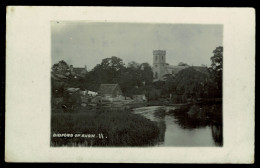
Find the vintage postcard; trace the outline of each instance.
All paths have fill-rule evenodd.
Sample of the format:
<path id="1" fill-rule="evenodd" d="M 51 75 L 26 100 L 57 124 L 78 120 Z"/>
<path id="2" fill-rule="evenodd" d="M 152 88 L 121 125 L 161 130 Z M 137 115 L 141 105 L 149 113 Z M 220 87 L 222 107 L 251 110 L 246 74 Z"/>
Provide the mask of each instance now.
<path id="1" fill-rule="evenodd" d="M 17 162 L 113 162 L 136 163 L 254 163 L 254 39 L 255 27 L 253 9 L 161 8 L 87 7 L 11 7 L 7 7 L 7 83 L 6 138 L 6 162 Z M 134 18 L 134 13 L 140 15 L 140 19 Z M 19 146 L 16 154 L 14 146 Z M 18 82 L 21 89 L 16 88 Z M 13 102 L 18 102 L 15 107 Z M 21 147 L 22 142 L 26 145 Z"/>

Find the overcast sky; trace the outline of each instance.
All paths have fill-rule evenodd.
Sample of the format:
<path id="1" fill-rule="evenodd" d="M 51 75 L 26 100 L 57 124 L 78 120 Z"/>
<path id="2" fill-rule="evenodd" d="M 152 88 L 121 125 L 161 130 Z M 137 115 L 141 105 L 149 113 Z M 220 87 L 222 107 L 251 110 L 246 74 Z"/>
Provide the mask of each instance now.
<path id="1" fill-rule="evenodd" d="M 66 61 L 69 65 L 73 65 L 75 67 L 82 67 L 87 64 L 88 70 L 92 69 L 96 64 L 101 63 L 102 59 L 114 56 L 120 57 L 126 65 L 129 61 L 135 61 L 139 63 L 147 62 L 152 65 L 153 57 L 153 50 L 160 49 L 166 50 L 166 62 L 172 65 L 176 65 L 180 62 L 184 62 L 190 65 L 198 65 L 205 64 L 210 67 L 210 57 L 213 55 L 212 52 L 216 47 L 223 45 L 223 25 L 210 25 L 188 24 L 150 24 L 116 23 L 103 23 L 71 22 L 59 22 L 51 22 L 51 44 L 52 64 L 56 63 L 61 60 Z"/>

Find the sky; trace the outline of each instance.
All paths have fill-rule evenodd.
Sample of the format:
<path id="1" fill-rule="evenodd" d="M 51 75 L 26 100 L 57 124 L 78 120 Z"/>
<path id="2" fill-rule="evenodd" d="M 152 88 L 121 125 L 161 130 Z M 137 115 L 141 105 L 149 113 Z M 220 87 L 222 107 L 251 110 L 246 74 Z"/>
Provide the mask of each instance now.
<path id="1" fill-rule="evenodd" d="M 117 23 L 99 22 L 101 23 L 78 21 L 53 21 L 51 24 L 51 55 L 52 65 L 62 60 L 75 67 L 84 67 L 86 64 L 89 71 L 97 64 L 101 63 L 102 59 L 116 56 L 122 59 L 125 64 L 134 61 L 138 63 L 142 63 L 146 62 L 152 65 L 153 57 L 153 50 L 161 49 L 162 50 L 166 50 L 166 62 L 172 65 L 176 65 L 180 62 L 184 62 L 190 65 L 199 66 L 203 64 L 209 66 L 211 65 L 210 57 L 213 56 L 213 50 L 219 46 L 223 46 L 223 25 L 184 24 L 158 24 L 136 23 Z"/>

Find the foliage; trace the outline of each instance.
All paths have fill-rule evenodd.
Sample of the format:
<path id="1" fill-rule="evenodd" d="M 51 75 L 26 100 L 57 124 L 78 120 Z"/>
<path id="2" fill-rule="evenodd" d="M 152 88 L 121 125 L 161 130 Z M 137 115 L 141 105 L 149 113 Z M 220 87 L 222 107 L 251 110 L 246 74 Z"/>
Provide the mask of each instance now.
<path id="1" fill-rule="evenodd" d="M 56 133 L 70 133 L 77 134 L 75 133 L 86 134 L 95 134 L 97 135 L 101 133 L 108 138 L 103 139 L 95 138 L 59 138 L 51 137 L 51 144 L 54 146 L 60 146 L 64 145 L 69 146 L 120 146 L 142 146 L 149 145 L 152 141 L 152 140 L 157 138 L 159 134 L 159 130 L 156 124 L 140 115 L 131 113 L 130 111 L 115 110 L 111 111 L 101 111 L 97 112 L 93 111 L 87 111 L 82 107 L 78 112 L 74 114 L 68 113 L 53 113 L 51 120 L 51 134 Z"/>
<path id="2" fill-rule="evenodd" d="M 69 74 L 69 67 L 67 63 L 63 60 L 60 61 L 52 66 L 52 75 L 56 76 L 59 80 L 54 80 L 56 79 L 51 78 L 51 92 L 54 97 L 61 97 L 63 95 L 64 89 L 67 85 L 67 78 Z M 59 76 L 62 76 L 65 78 L 61 78 Z M 58 76 L 56 75 L 60 75 Z"/>
<path id="3" fill-rule="evenodd" d="M 164 85 L 161 86 L 162 94 L 167 95 L 171 94 L 172 99 L 174 103 L 180 103 L 185 102 L 189 99 L 210 98 L 221 97 L 222 89 L 222 69 L 223 63 L 222 65 L 223 53 L 223 47 L 218 47 L 213 51 L 214 55 L 211 59 L 212 63 L 211 67 L 208 70 L 208 72 L 201 72 L 192 67 L 187 68 L 182 70 L 177 74 L 173 76 L 169 74 L 164 76 L 166 80 Z M 183 65 L 186 63 L 181 63 L 179 65 Z"/>
<path id="4" fill-rule="evenodd" d="M 118 83 L 124 95 L 130 97 L 134 94 L 139 94 L 144 93 L 144 89 L 139 89 L 144 86 L 149 85 L 152 83 L 153 78 L 153 74 L 151 66 L 147 63 L 144 63 L 140 64 L 133 61 L 131 62 L 126 66 L 120 58 L 114 56 L 110 58 L 103 59 L 101 63 L 95 66 L 92 71 L 91 71 L 87 74 L 85 84 L 86 88 L 90 90 L 97 91 L 101 83 Z"/>
<path id="5" fill-rule="evenodd" d="M 181 62 L 177 65 L 180 66 L 188 66 L 188 64 L 186 63 Z"/>
<path id="6" fill-rule="evenodd" d="M 69 69 L 69 67 L 67 63 L 63 60 L 60 61 L 52 66 L 52 71 L 57 74 L 66 75 L 68 75 Z"/>
<path id="7" fill-rule="evenodd" d="M 223 47 L 221 46 L 217 47 L 213 52 L 214 54 L 211 58 L 212 63 L 211 65 L 211 69 L 214 71 L 222 71 L 223 67 Z"/>
<path id="8" fill-rule="evenodd" d="M 206 96 L 208 90 L 206 90 L 206 86 L 210 79 L 209 78 L 207 74 L 197 71 L 192 67 L 190 67 L 180 71 L 174 78 L 168 78 L 168 80 L 166 80 L 167 92 L 172 93 L 174 94 L 173 99 L 182 99 L 177 101 L 181 103 L 183 99 L 184 101 L 188 98 L 197 98 Z M 177 98 L 178 94 L 179 95 L 183 96 L 181 98 Z"/>
<path id="9" fill-rule="evenodd" d="M 211 74 L 211 78 L 212 78 L 215 84 L 217 93 L 217 97 L 222 97 L 222 82 L 223 66 L 223 48 L 222 46 L 218 46 L 213 52 L 214 55 L 211 58 L 212 63 L 210 69 Z"/>

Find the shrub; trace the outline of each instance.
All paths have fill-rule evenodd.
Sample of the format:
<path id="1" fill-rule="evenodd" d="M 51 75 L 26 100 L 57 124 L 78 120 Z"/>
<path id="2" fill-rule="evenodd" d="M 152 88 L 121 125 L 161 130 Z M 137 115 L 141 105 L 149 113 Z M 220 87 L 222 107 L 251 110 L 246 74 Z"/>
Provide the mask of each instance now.
<path id="1" fill-rule="evenodd" d="M 85 112 L 81 109 L 81 113 L 52 113 L 51 123 L 51 145 L 54 146 L 142 146 L 149 145 L 152 141 L 158 137 L 159 133 L 159 129 L 155 123 L 147 119 L 140 115 L 131 113 L 130 111 L 118 110 L 105 110 Z M 83 134 L 95 134 L 96 136 L 101 133 L 107 138 L 102 139 L 96 138 L 86 138 L 78 137 L 58 138 L 52 136 L 55 133 L 60 133 Z"/>

